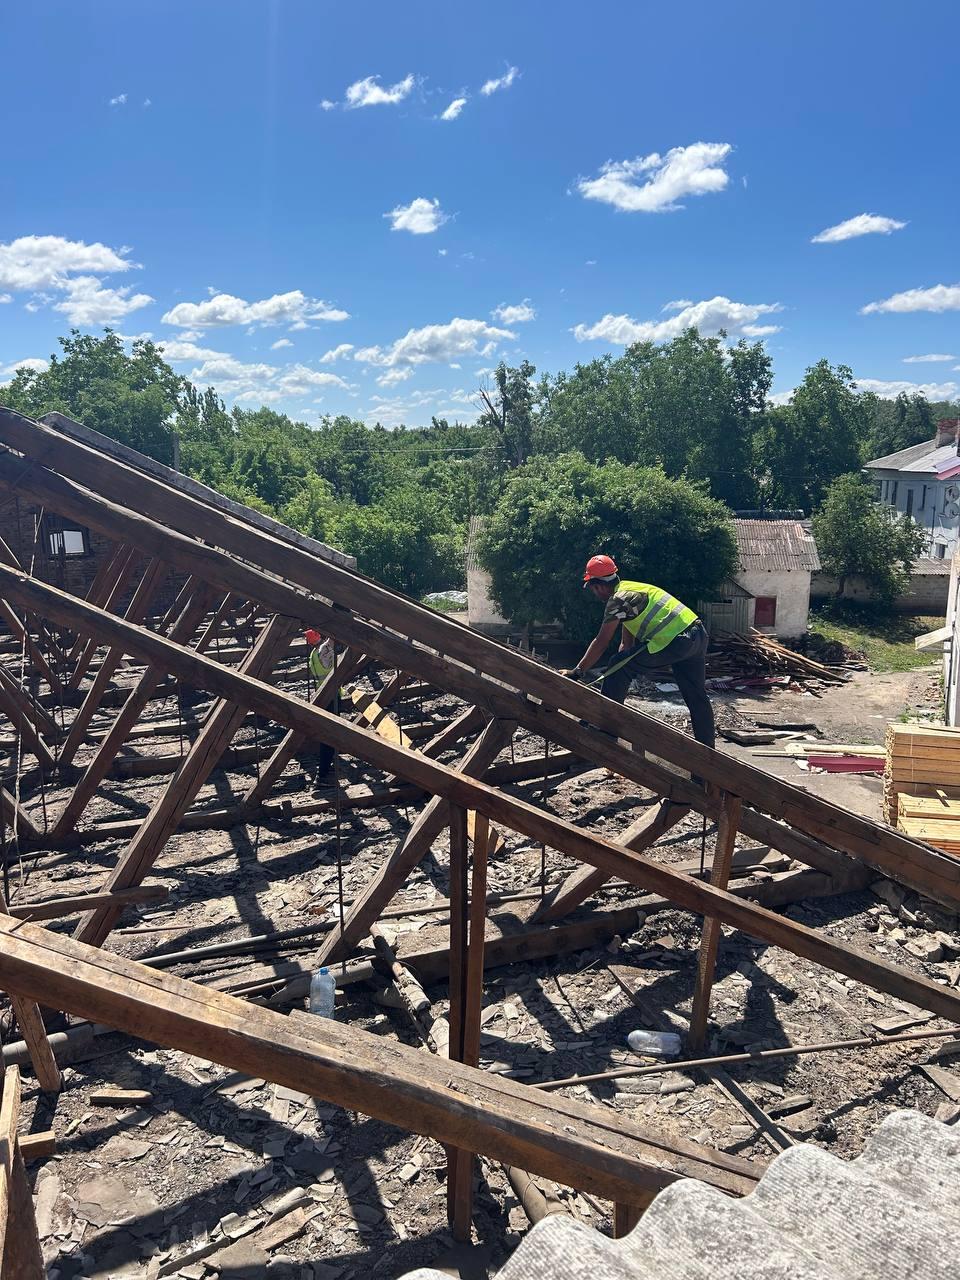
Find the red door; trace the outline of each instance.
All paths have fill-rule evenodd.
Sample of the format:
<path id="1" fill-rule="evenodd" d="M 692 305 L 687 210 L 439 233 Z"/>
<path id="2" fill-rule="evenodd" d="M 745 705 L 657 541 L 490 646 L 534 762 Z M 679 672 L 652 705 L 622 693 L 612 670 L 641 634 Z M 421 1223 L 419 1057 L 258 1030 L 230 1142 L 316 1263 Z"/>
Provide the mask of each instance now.
<path id="1" fill-rule="evenodd" d="M 759 628 L 775 627 L 776 622 L 776 597 L 756 597 L 755 604 L 754 627 Z"/>

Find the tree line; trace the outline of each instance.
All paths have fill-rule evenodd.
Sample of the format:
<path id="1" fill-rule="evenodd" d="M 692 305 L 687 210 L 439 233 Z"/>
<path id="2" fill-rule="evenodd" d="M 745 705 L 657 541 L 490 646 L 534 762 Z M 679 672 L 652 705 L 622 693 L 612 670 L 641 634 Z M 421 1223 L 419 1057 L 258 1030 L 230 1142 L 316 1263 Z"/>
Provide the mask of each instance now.
<path id="1" fill-rule="evenodd" d="M 729 510 L 787 508 L 815 514 L 829 543 L 831 527 L 842 527 L 847 547 L 857 544 L 849 519 L 870 506 L 870 490 L 857 477 L 863 462 L 932 437 L 937 417 L 957 415 L 956 405 L 928 403 L 921 394 L 888 400 L 858 390 L 850 368 L 821 360 L 809 368 L 787 404 L 771 404 L 772 360 L 764 345 L 686 332 L 666 344 L 636 343 L 619 356 L 604 355 L 566 372 L 539 375 L 532 364 L 500 365 L 478 395 L 476 420 L 466 423 L 434 418 L 429 427 L 388 429 L 338 414 L 309 427 L 267 407 L 228 409 L 214 387 L 197 388 L 165 362 L 161 344 L 137 338 L 130 349 L 109 329 L 100 337 L 71 331 L 46 370 L 20 369 L 0 394 L 0 402 L 33 417 L 56 409 L 257 509 L 356 556 L 362 571 L 414 596 L 463 585 L 463 550 L 471 516 L 486 517 L 481 554 L 493 574 L 495 594 L 518 622 L 567 615 L 582 626 L 583 603 L 570 587 L 584 553 L 604 546 L 692 601 L 710 595 L 736 565 Z M 874 556 L 880 561 L 909 549 L 902 539 Z"/>

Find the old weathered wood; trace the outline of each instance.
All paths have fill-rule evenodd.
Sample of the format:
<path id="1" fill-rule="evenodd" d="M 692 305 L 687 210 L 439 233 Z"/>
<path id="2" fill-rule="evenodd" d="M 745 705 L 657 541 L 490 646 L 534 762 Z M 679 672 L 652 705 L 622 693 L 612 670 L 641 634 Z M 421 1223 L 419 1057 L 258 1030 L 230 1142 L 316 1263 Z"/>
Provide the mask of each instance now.
<path id="1" fill-rule="evenodd" d="M 601 888 L 605 880 L 602 872 L 588 864 L 573 871 L 560 886 L 545 898 L 537 914 L 538 920 L 556 920 L 573 911 Z M 645 811 L 618 840 L 627 849 L 638 851 L 652 846 L 669 830 L 676 826 L 690 810 L 684 806 L 663 799 L 660 803 Z"/>
<path id="2" fill-rule="evenodd" d="M 10 997 L 12 1009 L 24 1041 L 27 1045 L 35 1074 L 42 1089 L 47 1092 L 57 1092 L 61 1088 L 62 1078 L 49 1042 L 38 1004 L 33 1000 L 21 997 L 11 992 Z M 6 898 L 0 890 L 0 918 L 8 919 Z"/>
<path id="3" fill-rule="evenodd" d="M 479 1065 L 486 921 L 489 824 L 485 816 L 478 813 L 475 824 L 470 889 L 468 946 L 464 991 L 463 1061 L 472 1066 Z"/>
<path id="4" fill-rule="evenodd" d="M 243 797 L 242 806 L 248 808 L 262 803 L 293 757 L 305 745 L 306 737 L 291 730 L 286 734 L 260 769 L 258 778 L 252 783 Z M 344 654 L 339 656 L 334 668 L 324 680 L 312 698 L 312 704 L 326 709 L 334 702 L 342 686 L 361 672 L 370 661 L 365 655 L 348 649 Z"/>
<path id="5" fill-rule="evenodd" d="M 57 1139 L 55 1131 L 51 1129 L 37 1132 L 19 1137 L 18 1146 L 25 1162 L 46 1157 L 55 1153 L 57 1149 Z"/>
<path id="6" fill-rule="evenodd" d="M 122 558 L 127 558 L 130 550 L 119 542 L 112 542 L 107 552 L 101 559 L 85 598 L 91 604 L 99 607 L 105 603 L 116 574 L 118 564 Z M 67 664 L 73 664 L 88 641 L 88 637 L 78 634 L 64 656 Z M 2 562 L 18 568 L 24 567 L 9 553 L 9 549 L 4 543 L 0 549 Z"/>
<path id="7" fill-rule="evenodd" d="M 318 963 L 327 964 L 348 954 L 361 940 L 411 872 L 427 854 L 449 819 L 445 799 L 437 794 L 423 810 L 410 830 L 353 903 L 345 920 L 342 935 L 338 926 L 321 948 Z M 475 777 L 483 774 L 511 738 L 515 726 L 497 721 L 491 723 L 464 758 L 458 769 L 464 776 Z M 384 748 L 397 754 L 401 763 L 408 759 L 422 759 L 418 753 L 403 751 L 383 741 Z M 381 742 L 374 734 L 366 734 L 368 738 Z"/>
<path id="8" fill-rule="evenodd" d="M 34 755 L 42 771 L 46 773 L 52 772 L 56 765 L 55 758 L 38 730 L 36 725 L 13 696 L 7 684 L 0 680 L 0 711 L 9 718 L 20 740 L 23 750 Z"/>
<path id="9" fill-rule="evenodd" d="M 294 1026 L 286 1017 L 83 944 L 38 926 L 0 918 L 0 985 L 87 1019 L 131 1032 L 140 1039 L 174 1048 L 297 1090 L 443 1142 L 477 1152 L 623 1203 L 643 1203 L 647 1194 L 684 1176 L 696 1177 L 739 1195 L 754 1187 L 758 1171 L 750 1163 L 683 1140 L 650 1135 L 627 1118 L 526 1087 L 502 1077 L 433 1056 L 335 1020 L 301 1018 Z"/>
<path id="10" fill-rule="evenodd" d="M 223 698 L 214 708 L 183 763 L 147 816 L 139 830 L 104 883 L 103 892 L 137 886 L 151 868 L 188 807 L 217 763 L 246 714 L 246 707 Z M 243 675 L 267 677 L 296 629 L 292 620 L 277 616 L 264 630 L 243 664 Z M 123 909 L 116 906 L 104 906 L 86 915 L 77 926 L 76 935 L 81 941 L 101 944 Z"/>
<path id="11" fill-rule="evenodd" d="M 691 1015 L 689 1036 L 691 1048 L 699 1051 L 704 1045 L 709 1014 L 710 999 L 714 978 L 721 928 L 721 921 L 713 916 L 705 916 L 698 961 L 698 968 Z M 711 872 L 711 885 L 722 890 L 727 890 L 737 834 L 741 807 L 740 798 L 725 793 L 721 798 L 721 807 Z"/>
<path id="12" fill-rule="evenodd" d="M 622 1239 L 628 1235 L 638 1223 L 643 1211 L 642 1207 L 630 1205 L 615 1203 L 614 1208 L 614 1220 L 613 1239 Z"/>
<path id="13" fill-rule="evenodd" d="M 443 1018 L 433 1018 L 431 1002 L 420 982 L 411 969 L 400 961 L 379 925 L 372 925 L 370 932 L 376 952 L 393 984 L 402 1005 L 418 1035 L 431 1050 L 443 1058 L 449 1056 L 450 1031 L 448 1021 Z"/>
<path id="14" fill-rule="evenodd" d="M 449 990 L 450 1058 L 458 1062 L 465 1062 L 464 1048 L 468 940 L 468 845 L 467 812 L 460 807 L 450 803 L 447 810 L 449 837 L 450 922 L 449 931 Z M 454 1239 L 467 1242 L 470 1237 L 472 1217 L 474 1162 L 472 1153 L 455 1147 L 447 1147 L 447 1201 L 448 1219 Z"/>
<path id="15" fill-rule="evenodd" d="M 9 1223 L 14 1160 L 17 1144 L 17 1128 L 19 1116 L 21 1091 L 19 1069 L 10 1065 L 3 1073 L 2 1093 L 0 1097 L 0 1258 L 4 1256 Z"/>
<path id="16" fill-rule="evenodd" d="M 39 830 L 26 813 L 22 806 L 17 801 L 4 787 L 0 786 L 0 817 L 3 823 L 10 827 L 17 838 L 34 843 L 40 843 L 41 835 Z"/>
<path id="17" fill-rule="evenodd" d="M 83 745 L 90 722 L 99 707 L 103 695 L 123 656 L 117 648 L 111 647 L 106 654 L 80 707 L 77 711 L 66 738 L 60 750 L 59 761 L 61 768 L 71 763 L 78 749 Z M 160 560 L 155 558 L 149 561 L 123 615 L 127 621 L 138 623 L 143 621 L 151 602 L 167 572 L 167 565 Z"/>
<path id="18" fill-rule="evenodd" d="M 59 726 L 53 717 L 20 681 L 21 680 L 0 664 L 0 684 L 35 729 L 43 735 L 47 742 L 58 742 L 63 736 Z"/>
<path id="19" fill-rule="evenodd" d="M 0 565 L 0 593 L 71 627 L 79 625 L 107 640 L 126 645 L 131 653 L 164 667 L 194 685 L 224 697 L 242 699 L 254 711 L 333 745 L 337 750 L 365 758 L 378 767 L 404 776 L 434 794 L 485 814 L 493 821 L 652 891 L 665 893 L 675 904 L 703 915 L 713 915 L 763 941 L 774 943 L 860 981 L 955 1020 L 960 1014 L 960 995 L 799 924 L 685 876 L 560 819 L 423 756 L 396 748 L 373 735 L 297 698 L 194 653 L 144 629 L 134 627 L 63 592 Z"/>
<path id="20" fill-rule="evenodd" d="M 689 767 L 769 812 L 777 813 L 816 838 L 809 846 L 822 861 L 832 854 L 819 840 L 863 858 L 940 901 L 960 901 L 960 866 L 905 837 L 898 836 L 731 757 L 711 753 L 686 737 L 632 710 L 621 708 L 512 651 L 345 571 L 307 557 L 297 559 L 296 572 L 312 587 L 356 607 L 384 608 L 383 620 L 449 655 L 442 658 L 404 640 L 384 626 L 375 627 L 236 560 L 104 498 L 91 499 L 64 478 L 35 466 L 24 481 L 35 494 L 115 538 L 125 532 L 188 571 L 198 571 L 210 581 L 258 598 L 402 669 L 407 667 L 439 687 L 458 692 L 495 714 L 517 718 L 524 725 L 635 780 L 713 816 L 715 807 L 683 778 L 577 723 L 584 715 L 631 740 L 642 738 L 652 752 Z M 211 540 L 256 560 L 258 547 L 264 567 L 293 576 L 291 557 L 301 553 L 272 541 L 251 543 L 266 536 L 247 529 L 239 539 L 221 523 L 219 539 L 209 530 Z M 25 449 L 41 447 L 33 432 L 48 430 L 6 411 L 0 415 L 0 434 Z M 215 515 L 192 512 L 196 525 L 181 511 L 176 517 L 154 491 L 150 505 L 164 520 L 195 532 Z M 0 483 L 21 475 L 22 469 L 0 457 Z M 741 828 L 750 838 L 767 839 L 765 834 L 751 829 L 755 815 L 745 808 Z M 787 843 L 796 834 L 767 818 L 783 835 L 784 851 L 797 857 Z M 62 443 L 51 432 L 42 447 L 57 451 Z M 532 699 L 505 687 L 502 680 L 538 696 Z M 86 470 L 87 459 L 71 456 L 71 464 Z M 569 717 L 550 710 L 550 705 L 574 712 Z M 137 493 L 138 505 L 148 496 Z"/>
<path id="21" fill-rule="evenodd" d="M 10 1183 L 9 1217 L 0 1270 L 0 1280 L 45 1280 L 47 1272 L 42 1255 L 31 1191 L 24 1164 L 24 1159 L 18 1143 L 14 1149 Z"/>
<path id="22" fill-rule="evenodd" d="M 0 616 L 6 624 L 11 633 L 25 648 L 32 665 L 44 678 L 52 692 L 59 693 L 62 689 L 62 682 L 57 674 L 50 666 L 45 656 L 31 635 L 28 626 L 4 601 L 0 599 Z"/>
<path id="23" fill-rule="evenodd" d="M 105 598 L 103 608 L 114 613 L 133 573 L 139 555 L 134 546 L 126 546 L 121 549 L 115 564 L 111 582 Z M 67 683 L 70 688 L 78 689 L 99 646 L 89 637 L 81 647 L 74 667 L 68 677 Z"/>
<path id="24" fill-rule="evenodd" d="M 39 920 L 58 919 L 75 914 L 79 914 L 100 906 L 121 906 L 153 904 L 165 901 L 169 892 L 165 885 L 153 885 L 129 888 L 103 894 L 88 894 L 24 903 L 14 903 L 8 907 L 8 914 L 15 918 L 35 921 Z"/>
<path id="25" fill-rule="evenodd" d="M 88 804 L 164 676 L 162 669 L 148 665 L 119 711 L 115 720 L 73 791 L 56 822 L 52 834 L 57 839 L 73 831 Z M 191 579 L 192 587 L 182 611 L 169 633 L 169 640 L 185 645 L 189 642 L 214 596 L 213 589 Z"/>

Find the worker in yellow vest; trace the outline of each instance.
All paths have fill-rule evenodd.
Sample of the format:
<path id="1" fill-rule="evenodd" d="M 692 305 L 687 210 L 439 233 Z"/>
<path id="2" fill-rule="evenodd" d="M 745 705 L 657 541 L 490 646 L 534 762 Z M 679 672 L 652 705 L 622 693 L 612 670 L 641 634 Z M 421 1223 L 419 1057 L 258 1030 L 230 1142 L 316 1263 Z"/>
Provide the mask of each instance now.
<path id="1" fill-rule="evenodd" d="M 713 709 L 705 687 L 705 657 L 708 645 L 708 633 L 694 611 L 663 589 L 647 583 L 622 579 L 612 557 L 600 553 L 587 561 L 583 585 L 604 607 L 603 623 L 576 668 L 564 673 L 577 680 L 601 660 L 619 625 L 622 629 L 619 652 L 602 676 L 601 692 L 623 704 L 631 680 L 642 671 L 670 668 L 690 714 L 693 733 L 696 740 L 712 748 L 716 744 Z"/>

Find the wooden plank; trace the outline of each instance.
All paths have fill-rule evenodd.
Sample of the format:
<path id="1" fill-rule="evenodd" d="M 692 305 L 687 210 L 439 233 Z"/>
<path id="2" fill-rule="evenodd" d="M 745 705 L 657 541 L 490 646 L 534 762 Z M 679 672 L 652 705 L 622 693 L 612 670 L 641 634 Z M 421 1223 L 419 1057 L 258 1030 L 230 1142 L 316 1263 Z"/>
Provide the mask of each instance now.
<path id="1" fill-rule="evenodd" d="M 437 1139 L 625 1203 L 643 1203 L 646 1194 L 685 1176 L 697 1177 L 736 1195 L 753 1188 L 760 1169 L 747 1162 L 685 1141 L 647 1132 L 628 1119 L 432 1055 L 334 1020 L 288 1018 L 27 923 L 0 919 L 0 985 L 86 1019 L 125 1030 L 144 1040 L 198 1056 Z"/>
<path id="2" fill-rule="evenodd" d="M 19 1119 L 21 1090 L 19 1069 L 13 1065 L 3 1072 L 3 1090 L 0 1096 L 0 1258 L 4 1256 L 9 1223 L 14 1161 L 17 1144 L 17 1128 Z"/>
<path id="3" fill-rule="evenodd" d="M 114 567 L 112 581 L 106 595 L 103 607 L 108 611 L 114 612 L 118 603 L 126 588 L 135 568 L 138 553 L 134 546 L 126 546 L 121 548 Z M 76 663 L 67 680 L 68 687 L 78 689 L 99 646 L 89 638 L 82 646 L 77 657 Z"/>
<path id="4" fill-rule="evenodd" d="M 27 625 L 4 601 L 0 599 L 0 614 L 11 633 L 26 649 L 32 665 L 43 677 L 53 693 L 58 694 L 62 691 L 62 683 L 59 677 L 51 668 L 44 655 L 31 635 Z"/>
<path id="5" fill-rule="evenodd" d="M 135 887 L 102 894 L 92 893 L 33 902 L 15 903 L 8 907 L 8 914 L 14 918 L 33 921 L 55 919 L 85 912 L 97 907 L 117 905 L 123 907 L 131 905 L 156 904 L 166 900 L 169 892 L 165 885 Z"/>
<path id="6" fill-rule="evenodd" d="M 129 647 L 128 651 L 222 697 L 242 699 L 252 710 L 334 746 L 336 750 L 364 758 L 383 770 L 400 774 L 426 790 L 487 815 L 492 821 L 594 865 L 605 872 L 664 895 L 679 906 L 704 915 L 717 915 L 723 922 L 888 993 L 954 1019 L 960 1018 L 960 995 L 814 931 L 629 851 L 618 845 L 420 755 L 394 747 L 372 734 L 282 691 L 117 618 L 12 569 L 0 565 L 0 587 L 7 596 L 67 626 L 78 626 Z M 897 849 L 896 832 L 888 831 L 890 846 Z"/>
<path id="7" fill-rule="evenodd" d="M 322 965 L 343 957 L 359 944 L 411 872 L 422 861 L 447 823 L 448 815 L 445 799 L 437 794 L 423 810 L 408 833 L 354 901 L 345 920 L 342 936 L 338 925 L 320 948 L 318 964 Z M 482 775 L 510 740 L 515 726 L 497 721 L 491 723 L 465 756 L 457 770 L 465 776 L 474 777 Z M 414 752 L 405 752 L 384 742 L 384 747 L 404 758 L 423 758 Z M 376 741 L 382 741 L 372 734 L 366 735 Z M 470 831 L 470 819 L 468 815 L 468 835 Z"/>
<path id="8" fill-rule="evenodd" d="M 953 637 L 953 626 L 945 626 L 915 637 L 915 651 L 927 651 L 942 648 L 943 642 Z"/>
<path id="9" fill-rule="evenodd" d="M 181 818 L 214 768 L 247 713 L 244 705 L 223 698 L 211 712 L 185 760 L 147 816 L 113 870 L 104 881 L 103 893 L 139 885 L 178 826 Z M 264 630 L 242 665 L 243 675 L 267 677 L 297 628 L 289 618 L 275 617 Z M 76 929 L 76 937 L 84 942 L 102 943 L 123 909 L 113 905 L 100 907 L 83 917 Z"/>
<path id="10" fill-rule="evenodd" d="M 398 723 L 376 700 L 375 695 L 356 689 L 350 694 L 353 704 L 367 724 L 385 740 L 399 746 L 413 750 L 413 743 L 402 731 Z"/>
<path id="11" fill-rule="evenodd" d="M 24 1042 L 27 1046 L 35 1074 L 42 1089 L 46 1092 L 57 1092 L 61 1089 L 62 1079 L 49 1043 L 38 1003 L 9 992 L 13 1012 Z M 0 890 L 0 917 L 8 919 L 6 898 Z"/>
<path id="12" fill-rule="evenodd" d="M 451 804 L 446 807 L 449 826 L 450 937 L 449 956 L 449 1024 L 450 1028 L 449 1057 L 458 1062 L 466 1062 L 465 1050 L 468 948 L 468 848 L 467 813 L 461 807 Z M 447 1147 L 447 1203 L 448 1219 L 454 1239 L 467 1242 L 470 1238 L 472 1217 L 474 1161 L 471 1152 L 453 1147 Z"/>
<path id="13" fill-rule="evenodd" d="M 689 1037 L 691 1047 L 697 1052 L 703 1048 L 709 1015 L 710 1000 L 721 933 L 721 922 L 715 916 L 706 916 L 704 920 L 698 962 L 698 968 L 691 1015 Z M 711 885 L 722 890 L 727 890 L 741 811 L 740 798 L 725 794 L 721 799 L 721 807 L 711 873 Z"/>
<path id="14" fill-rule="evenodd" d="M 54 825 L 52 835 L 56 840 L 74 830 L 87 805 L 108 772 L 112 764 L 156 689 L 166 675 L 161 668 L 148 665 L 137 684 L 121 707 L 114 722 L 82 776 L 75 785 L 71 795 Z M 169 640 L 185 645 L 189 642 L 206 611 L 214 594 L 213 589 L 192 579 L 194 586 L 181 614 L 170 631 Z"/>
<path id="15" fill-rule="evenodd" d="M 42 1255 L 32 1196 L 24 1164 L 24 1159 L 18 1144 L 14 1149 L 10 1183 L 9 1218 L 0 1270 L 0 1280 L 45 1280 L 46 1270 Z"/>
<path id="16" fill-rule="evenodd" d="M 15 798 L 4 787 L 0 786 L 0 815 L 5 823 L 9 825 L 17 838 L 37 843 L 41 842 L 41 833 Z"/>
<path id="17" fill-rule="evenodd" d="M 55 1153 L 57 1148 L 57 1140 L 55 1131 L 50 1129 L 23 1136 L 18 1139 L 18 1146 L 25 1161 L 44 1158 Z"/>
<path id="18" fill-rule="evenodd" d="M 34 723 L 11 694 L 10 690 L 4 683 L 0 683 L 0 709 L 9 719 L 22 743 L 22 749 L 34 755 L 41 770 L 45 773 L 52 773 L 56 766 L 56 760 Z"/>
<path id="19" fill-rule="evenodd" d="M 564 882 L 545 899 L 535 918 L 544 921 L 559 919 L 573 911 L 600 889 L 606 878 L 600 870 L 586 863 L 570 874 Z M 674 804 L 668 800 L 663 800 L 642 814 L 617 841 L 628 849 L 638 852 L 653 845 L 669 830 L 676 826 L 690 810 L 684 806 Z"/>
<path id="20" fill-rule="evenodd" d="M 444 752 L 459 744 L 467 736 L 482 729 L 488 720 L 481 709 L 472 706 L 445 726 L 420 748 L 421 753 L 431 758 L 436 758 Z"/>
<path id="21" fill-rule="evenodd" d="M 940 901 L 960 901 L 960 870 L 904 836 L 892 843 L 881 827 L 732 758 L 709 752 L 686 737 L 569 682 L 519 654 L 347 572 L 316 587 L 343 601 L 345 606 L 328 605 L 265 573 L 103 498 L 94 499 L 62 477 L 36 467 L 21 481 L 23 467 L 0 456 L 0 483 L 19 481 L 34 495 L 113 537 L 126 533 L 187 571 L 196 572 L 218 585 L 261 600 L 399 668 L 409 668 L 438 687 L 452 690 L 494 714 L 511 718 L 621 774 L 713 816 L 713 810 L 701 791 L 674 773 L 617 744 L 615 740 L 578 723 L 585 715 L 632 740 L 657 736 L 646 744 L 657 754 L 677 760 L 817 837 L 814 848 L 822 838 Z M 364 599 L 369 591 L 394 602 L 404 615 L 397 622 L 406 633 L 460 659 L 460 649 L 468 666 L 418 647 L 384 626 L 372 626 L 346 611 L 360 604 L 353 589 L 360 582 Z M 0 410 L 0 435 L 23 437 L 27 449 L 35 424 Z M 745 835 L 764 840 L 750 829 L 754 815 L 745 808 L 742 826 Z M 255 559 L 255 546 L 241 550 L 225 532 L 220 541 Z M 518 693 L 504 686 L 511 674 Z M 573 716 L 559 715 L 551 707 L 566 708 Z M 831 852 L 819 845 L 821 860 Z"/>
<path id="22" fill-rule="evenodd" d="M 98 709 L 104 693 L 120 663 L 123 653 L 115 647 L 111 647 L 106 654 L 82 703 L 76 714 L 60 751 L 59 762 L 62 768 L 71 763 L 78 749 L 83 745 L 91 719 Z M 138 623 L 143 621 L 151 602 L 168 570 L 167 565 L 156 557 L 149 561 L 123 615 L 127 621 Z"/>
<path id="23" fill-rule="evenodd" d="M 463 1048 L 463 1061 L 474 1068 L 479 1065 L 486 921 L 489 825 L 484 815 L 478 815 L 473 843 L 469 911 L 469 932 L 465 987 Z"/>

